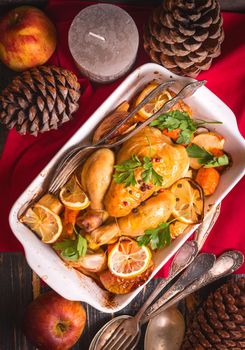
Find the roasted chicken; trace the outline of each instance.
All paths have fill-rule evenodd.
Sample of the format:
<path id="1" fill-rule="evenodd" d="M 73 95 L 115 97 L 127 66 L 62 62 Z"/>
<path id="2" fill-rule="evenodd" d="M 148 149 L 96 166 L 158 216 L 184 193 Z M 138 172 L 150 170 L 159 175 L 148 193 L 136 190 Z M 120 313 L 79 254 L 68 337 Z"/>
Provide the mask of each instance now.
<path id="1" fill-rule="evenodd" d="M 135 177 L 137 182 L 135 186 L 126 186 L 123 184 L 117 183 L 113 179 L 104 200 L 106 210 L 110 216 L 119 217 L 125 216 L 129 214 L 131 210 L 138 207 L 142 201 L 144 201 L 160 188 L 167 188 L 172 185 L 175 181 L 185 176 L 189 167 L 189 159 L 185 147 L 181 145 L 175 145 L 171 143 L 170 139 L 162 134 L 158 129 L 150 127 L 146 127 L 127 141 L 124 144 L 118 153 L 117 158 L 117 164 L 121 164 L 125 160 L 130 159 L 133 154 L 140 158 L 147 157 L 152 159 L 154 169 L 158 174 L 162 176 L 163 181 L 161 186 L 157 186 L 152 183 L 145 184 L 142 180 L 141 176 L 144 169 L 143 168 L 135 170 Z"/>

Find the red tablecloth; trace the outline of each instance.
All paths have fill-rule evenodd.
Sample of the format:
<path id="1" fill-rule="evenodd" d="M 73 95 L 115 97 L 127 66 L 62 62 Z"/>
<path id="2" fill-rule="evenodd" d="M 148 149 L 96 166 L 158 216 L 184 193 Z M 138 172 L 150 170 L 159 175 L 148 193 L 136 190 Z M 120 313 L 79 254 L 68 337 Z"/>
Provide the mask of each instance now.
<path id="1" fill-rule="evenodd" d="M 122 79 L 108 85 L 98 85 L 92 84 L 78 72 L 74 64 L 67 45 L 67 36 L 69 27 L 75 15 L 83 8 L 92 3 L 82 3 L 78 1 L 69 1 L 51 0 L 47 8 L 47 12 L 56 25 L 58 33 L 58 48 L 50 62 L 69 69 L 76 73 L 81 84 L 81 91 L 80 108 L 72 121 L 63 126 L 57 131 L 52 131 L 41 135 L 36 138 L 31 136 L 20 136 L 14 129 L 9 133 L 0 163 L 0 251 L 19 251 L 23 249 L 20 244 L 15 238 L 10 229 L 8 222 L 9 210 L 16 199 L 59 149 L 92 113 L 120 83 Z M 244 94 L 245 78 L 245 46 L 244 42 L 245 22 L 245 14 L 224 13 L 225 40 L 222 46 L 222 54 L 219 58 L 214 60 L 212 67 L 206 72 L 200 74 L 198 78 L 208 80 L 207 87 L 220 97 L 235 113 L 241 133 L 245 134 L 245 98 Z M 204 250 L 218 254 L 228 249 L 239 249 L 245 252 L 245 240 L 244 236 L 245 230 L 244 219 L 245 183 L 244 178 L 231 192 L 222 203 L 222 211 L 219 219 L 204 247 Z M 135 7 L 127 5 L 122 6 L 133 18 L 138 26 L 140 38 L 140 46 L 137 59 L 133 69 L 150 60 L 144 51 L 142 41 L 143 26 L 147 20 L 152 7 Z M 245 274 L 245 265 L 238 271 Z"/>

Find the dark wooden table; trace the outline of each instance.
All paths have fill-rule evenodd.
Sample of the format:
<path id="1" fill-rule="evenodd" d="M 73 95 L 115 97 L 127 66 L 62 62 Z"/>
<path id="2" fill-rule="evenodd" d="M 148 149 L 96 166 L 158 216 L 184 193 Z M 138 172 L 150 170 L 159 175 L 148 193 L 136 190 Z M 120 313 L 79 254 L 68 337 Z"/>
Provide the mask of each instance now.
<path id="1" fill-rule="evenodd" d="M 0 350 L 33 350 L 35 349 L 26 339 L 21 330 L 21 322 L 25 308 L 35 297 L 49 288 L 41 284 L 37 275 L 31 271 L 26 262 L 24 256 L 20 253 L 0 253 Z M 73 348 L 73 350 L 88 350 L 90 342 L 97 331 L 108 321 L 117 315 L 122 314 L 135 314 L 139 307 L 159 282 L 159 280 L 155 279 L 149 283 L 145 289 L 124 309 L 120 312 L 116 314 L 105 314 L 98 311 L 84 303 L 87 316 L 87 321 L 85 330 L 79 341 Z M 180 307 L 186 319 L 188 319 L 190 310 L 206 295 L 208 289 L 204 289 L 199 293 L 180 303 Z M 10 81 L 14 74 L 0 63 L 0 89 L 4 87 Z M 6 6 L 23 3 L 42 4 L 46 1 L 34 0 L 25 1 L 21 0 L 0 0 L 0 15 Z M 243 0 L 233 1 L 231 4 L 228 0 L 221 1 L 223 7 L 228 9 L 232 8 L 238 10 L 244 9 L 244 5 Z M 7 130 L 0 125 L 0 156 L 2 151 L 7 134 Z M 144 329 L 141 341 L 137 349 L 143 350 L 144 334 Z M 122 2 L 135 3 L 142 5 L 148 1 L 127 1 Z M 121 2 L 123 1 L 119 0 L 113 2 Z M 159 4 L 159 0 L 154 1 Z M 217 283 L 223 283 L 223 280 Z"/>

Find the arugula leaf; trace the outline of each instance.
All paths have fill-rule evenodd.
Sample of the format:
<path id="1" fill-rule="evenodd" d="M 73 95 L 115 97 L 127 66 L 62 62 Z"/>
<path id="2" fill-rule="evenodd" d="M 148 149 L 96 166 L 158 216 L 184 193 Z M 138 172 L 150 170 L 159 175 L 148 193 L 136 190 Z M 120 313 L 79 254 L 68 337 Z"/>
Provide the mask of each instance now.
<path id="1" fill-rule="evenodd" d="M 141 175 L 143 181 L 146 183 L 152 182 L 155 185 L 161 185 L 163 180 L 161 176 L 154 170 L 153 166 L 152 159 L 148 157 L 144 157 L 142 163 L 136 155 L 133 155 L 130 160 L 126 160 L 119 165 L 115 165 L 114 167 L 116 171 L 113 177 L 116 183 L 124 183 L 127 188 L 130 185 L 134 186 L 137 184 L 134 173 L 137 168 L 143 168 L 144 170 Z"/>
<path id="2" fill-rule="evenodd" d="M 87 240 L 79 234 L 75 240 L 68 239 L 61 242 L 58 242 L 53 245 L 53 248 L 56 250 L 61 251 L 61 256 L 68 260 L 72 261 L 76 261 L 81 257 L 85 256 L 87 249 Z"/>
<path id="3" fill-rule="evenodd" d="M 170 244 L 171 240 L 170 229 L 170 225 L 172 222 L 173 221 L 167 222 L 160 223 L 157 227 L 153 229 L 149 229 L 145 230 L 144 235 L 142 236 L 137 237 L 137 241 L 140 246 L 147 245 L 151 244 L 150 245 L 152 250 L 158 249 L 162 248 L 162 247 Z"/>
<path id="4" fill-rule="evenodd" d="M 197 129 L 200 126 L 204 124 L 223 124 L 220 122 L 210 122 L 203 120 L 197 119 L 195 120 L 190 118 L 189 114 L 187 112 L 183 112 L 179 110 L 173 110 L 175 111 L 170 111 L 161 115 L 152 122 L 151 121 L 150 126 L 154 126 L 161 130 L 167 129 L 169 131 L 176 129 L 180 129 L 180 133 L 176 142 L 180 144 L 189 144 L 191 140 L 193 134 Z"/>
<path id="5" fill-rule="evenodd" d="M 204 149 L 195 144 L 192 144 L 186 148 L 189 157 L 196 158 L 198 158 L 198 162 L 203 165 L 204 165 L 205 168 L 213 167 L 217 167 L 227 165 L 229 164 L 229 159 L 227 155 L 225 154 L 221 156 L 218 157 L 213 155 Z"/>

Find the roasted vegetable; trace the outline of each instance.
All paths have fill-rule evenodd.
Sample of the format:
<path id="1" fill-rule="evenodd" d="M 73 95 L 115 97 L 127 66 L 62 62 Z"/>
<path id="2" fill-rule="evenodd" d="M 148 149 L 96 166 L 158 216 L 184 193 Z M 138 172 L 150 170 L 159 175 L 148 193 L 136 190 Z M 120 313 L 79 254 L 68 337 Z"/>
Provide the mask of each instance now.
<path id="1" fill-rule="evenodd" d="M 220 179 L 220 175 L 218 171 L 214 168 L 203 168 L 203 167 L 198 170 L 196 178 L 197 183 L 202 187 L 204 192 L 205 196 L 208 196 L 214 193 L 219 183 Z"/>

